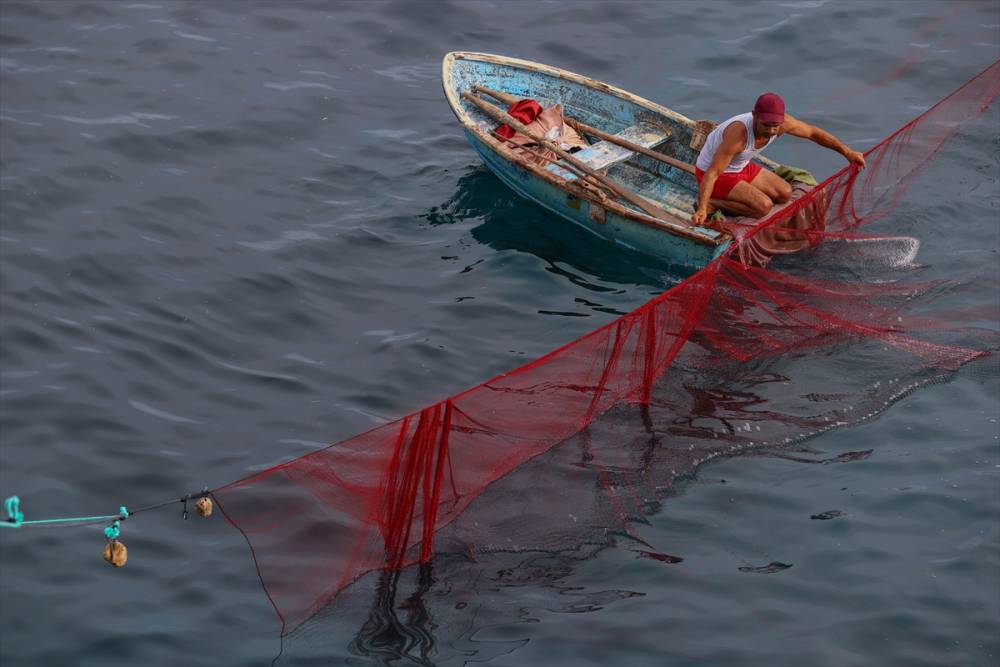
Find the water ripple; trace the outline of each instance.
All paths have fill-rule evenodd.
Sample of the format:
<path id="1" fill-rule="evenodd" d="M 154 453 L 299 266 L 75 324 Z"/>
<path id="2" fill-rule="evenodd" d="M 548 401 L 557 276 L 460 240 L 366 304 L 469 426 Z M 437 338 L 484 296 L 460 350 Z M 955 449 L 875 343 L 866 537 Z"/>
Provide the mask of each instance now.
<path id="1" fill-rule="evenodd" d="M 177 415 L 153 407 L 135 400 L 128 400 L 130 405 L 141 412 L 169 421 L 185 423 L 201 424 L 202 422 Z"/>

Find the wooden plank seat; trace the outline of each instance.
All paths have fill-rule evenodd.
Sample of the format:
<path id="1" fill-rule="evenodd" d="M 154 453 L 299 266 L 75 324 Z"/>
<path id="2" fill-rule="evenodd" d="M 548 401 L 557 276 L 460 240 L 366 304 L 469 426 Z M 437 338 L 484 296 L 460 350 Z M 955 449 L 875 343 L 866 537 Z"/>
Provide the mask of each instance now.
<path id="1" fill-rule="evenodd" d="M 636 155 L 634 151 L 608 141 L 599 141 L 586 148 L 573 154 L 574 157 L 583 162 L 593 169 L 603 171 Z M 649 149 L 670 137 L 670 132 L 648 125 L 639 124 L 628 127 L 617 133 L 614 136 Z M 555 164 L 551 164 L 546 169 L 570 180 L 577 177 L 573 174 Z"/>

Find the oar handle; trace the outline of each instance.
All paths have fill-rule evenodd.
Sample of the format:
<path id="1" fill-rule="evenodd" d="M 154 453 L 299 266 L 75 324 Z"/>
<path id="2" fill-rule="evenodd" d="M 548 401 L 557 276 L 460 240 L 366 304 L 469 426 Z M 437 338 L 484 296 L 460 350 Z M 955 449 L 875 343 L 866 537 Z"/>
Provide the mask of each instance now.
<path id="1" fill-rule="evenodd" d="M 480 92 L 485 93 L 509 106 L 524 98 L 518 96 L 498 91 L 482 86 L 474 85 L 472 89 L 476 92 Z"/>

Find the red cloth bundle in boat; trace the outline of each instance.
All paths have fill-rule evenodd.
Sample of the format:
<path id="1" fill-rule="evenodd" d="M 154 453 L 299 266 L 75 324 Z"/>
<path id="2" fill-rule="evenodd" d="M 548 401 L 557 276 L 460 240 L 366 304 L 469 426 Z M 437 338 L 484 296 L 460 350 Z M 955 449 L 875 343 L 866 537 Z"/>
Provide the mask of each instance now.
<path id="1" fill-rule="evenodd" d="M 532 99 L 523 99 L 516 102 L 509 107 L 507 111 L 509 115 L 523 124 L 528 125 L 531 123 L 542 113 L 543 109 L 539 103 Z M 496 133 L 506 139 L 511 139 L 516 133 L 508 124 L 502 124 L 497 128 Z"/>
<path id="2" fill-rule="evenodd" d="M 573 128 L 564 122 L 562 104 L 556 104 L 544 109 L 533 99 L 522 99 L 512 104 L 507 110 L 510 115 L 527 126 L 535 134 L 548 137 L 564 149 L 572 151 L 584 148 L 588 145 L 585 139 Z M 558 159 L 555 152 L 539 147 L 534 139 L 524 134 L 518 133 L 504 123 L 496 129 L 496 134 L 504 138 L 520 153 L 530 160 L 541 165 L 546 165 Z"/>
<path id="3" fill-rule="evenodd" d="M 913 178 L 946 140 L 987 107 L 1000 91 L 1000 61 L 867 152 L 868 169 L 846 167 L 790 205 L 739 231 L 729 253 L 639 308 L 541 358 L 399 420 L 225 486 L 214 493 L 220 508 L 251 544 L 262 581 L 288 633 L 362 575 L 375 570 L 397 570 L 447 553 L 470 556 L 501 551 L 561 553 L 585 544 L 609 544 L 616 538 L 642 541 L 632 526 L 656 505 L 671 476 L 704 460 L 748 450 L 788 446 L 828 429 L 868 419 L 921 384 L 938 381 L 996 348 L 996 332 L 978 328 L 996 314 L 943 312 L 933 298 L 940 284 L 881 275 L 905 258 L 906 250 L 873 259 L 858 249 L 882 247 L 860 229 L 888 216 Z M 760 268 L 744 251 L 756 236 L 770 234 L 781 243 L 780 229 L 800 234 L 811 254 L 805 269 Z M 819 377 L 809 360 L 821 350 L 827 366 L 842 362 L 862 371 Z M 807 209 L 825 219 L 825 225 L 788 226 L 789 219 Z M 546 467 L 549 455 L 568 444 L 569 464 Z"/>

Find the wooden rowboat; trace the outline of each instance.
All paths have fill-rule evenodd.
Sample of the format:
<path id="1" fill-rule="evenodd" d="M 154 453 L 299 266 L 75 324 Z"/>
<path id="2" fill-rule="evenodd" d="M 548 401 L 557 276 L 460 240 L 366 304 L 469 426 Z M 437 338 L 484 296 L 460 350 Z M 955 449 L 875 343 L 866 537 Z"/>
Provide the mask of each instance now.
<path id="1" fill-rule="evenodd" d="M 606 239 L 679 266 L 698 269 L 723 252 L 732 240 L 727 233 L 691 224 L 691 216 L 697 196 L 697 185 L 691 164 L 696 159 L 704 128 L 677 112 L 607 84 L 557 68 L 523 60 L 481 53 L 451 52 L 444 57 L 442 69 L 443 89 L 470 142 L 488 167 L 502 181 L 520 195 Z M 543 160 L 518 150 L 494 132 L 501 121 L 521 130 L 504 112 L 511 101 L 530 97 L 545 107 L 561 103 L 566 121 L 590 139 L 591 146 L 571 155 L 545 143 L 558 157 Z"/>

